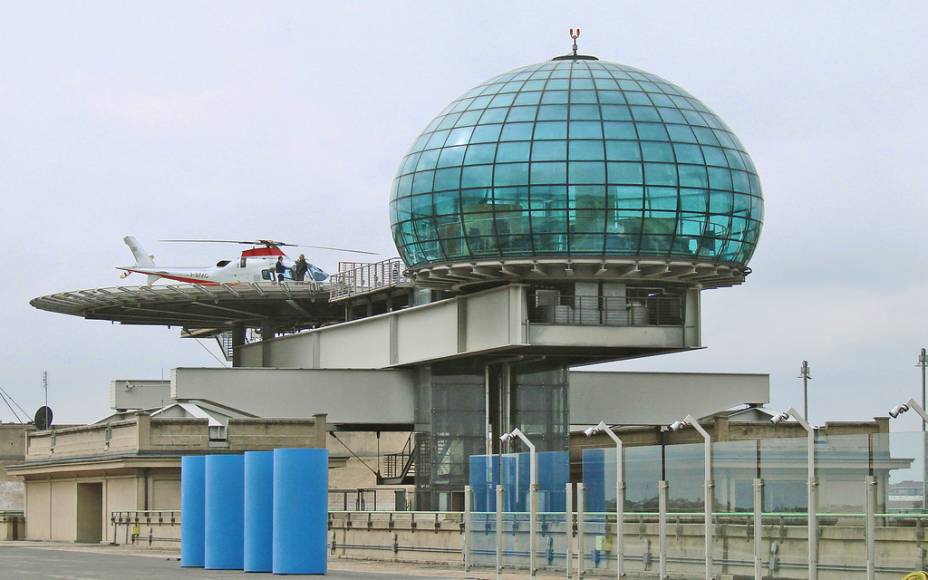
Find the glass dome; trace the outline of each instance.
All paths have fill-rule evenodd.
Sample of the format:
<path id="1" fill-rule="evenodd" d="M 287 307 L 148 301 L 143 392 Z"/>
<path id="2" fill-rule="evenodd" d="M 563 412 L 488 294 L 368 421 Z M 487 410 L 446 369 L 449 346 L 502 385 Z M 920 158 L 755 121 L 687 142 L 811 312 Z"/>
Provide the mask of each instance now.
<path id="1" fill-rule="evenodd" d="M 425 129 L 404 158 L 393 184 L 390 208 L 394 239 L 401 256 L 411 268 L 459 262 L 562 257 L 641 258 L 724 264 L 743 269 L 755 249 L 763 218 L 762 191 L 754 165 L 743 145 L 717 115 L 687 92 L 655 75 L 627 66 L 581 56 L 561 58 L 521 68 L 490 79 L 453 101 Z"/>

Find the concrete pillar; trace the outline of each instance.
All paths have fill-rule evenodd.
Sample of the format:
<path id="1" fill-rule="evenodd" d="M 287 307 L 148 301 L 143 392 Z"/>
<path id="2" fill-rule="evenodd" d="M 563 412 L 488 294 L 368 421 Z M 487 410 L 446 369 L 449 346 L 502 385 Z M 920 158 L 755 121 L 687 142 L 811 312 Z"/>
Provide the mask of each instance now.
<path id="1" fill-rule="evenodd" d="M 314 422 L 314 436 L 315 440 L 314 447 L 321 448 L 327 448 L 327 436 L 328 432 L 327 413 L 313 414 Z"/>
<path id="2" fill-rule="evenodd" d="M 241 367 L 241 356 L 239 347 L 243 346 L 245 343 L 246 333 L 245 326 L 238 324 L 233 326 L 231 332 L 233 355 L 233 359 L 232 361 L 233 367 Z"/>
<path id="3" fill-rule="evenodd" d="M 268 341 L 276 336 L 276 329 L 273 323 L 269 321 L 266 321 L 262 323 L 260 331 L 262 342 L 262 354 L 261 367 L 271 367 L 271 343 Z"/>

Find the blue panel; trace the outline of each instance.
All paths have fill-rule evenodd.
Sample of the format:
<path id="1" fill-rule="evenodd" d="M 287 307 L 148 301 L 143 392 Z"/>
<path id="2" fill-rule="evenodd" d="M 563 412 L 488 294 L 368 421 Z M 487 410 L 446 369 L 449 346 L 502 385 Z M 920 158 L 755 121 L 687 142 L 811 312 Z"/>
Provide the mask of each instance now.
<path id="1" fill-rule="evenodd" d="M 244 483 L 244 463 L 242 455 L 211 455 L 206 457 L 205 498 L 205 569 L 243 569 Z"/>
<path id="2" fill-rule="evenodd" d="M 565 494 L 566 485 L 569 480 L 569 456 L 567 451 L 552 451 L 537 453 L 538 469 L 538 511 L 545 512 L 562 512 L 566 509 Z"/>
<path id="3" fill-rule="evenodd" d="M 471 455 L 469 459 L 469 480 L 473 497 L 472 512 L 495 512 L 496 506 L 495 488 L 499 483 L 499 471 L 500 459 L 498 455 L 489 456 L 485 455 Z"/>
<path id="4" fill-rule="evenodd" d="M 328 451 L 324 449 L 278 449 L 273 451 L 273 558 L 272 569 L 275 574 L 325 574 L 327 570 L 326 536 L 328 513 L 327 497 L 328 477 Z"/>
<path id="5" fill-rule="evenodd" d="M 583 467 L 583 477 L 585 500 L 585 508 L 588 512 L 599 513 L 606 511 L 605 481 L 605 449 L 584 449 L 582 457 Z"/>
<path id="6" fill-rule="evenodd" d="M 244 453 L 244 571 L 249 572 L 272 572 L 273 477 L 273 451 L 253 451 Z"/>
<path id="7" fill-rule="evenodd" d="M 205 456 L 183 456 L 181 462 L 181 567 L 204 567 L 205 487 Z"/>

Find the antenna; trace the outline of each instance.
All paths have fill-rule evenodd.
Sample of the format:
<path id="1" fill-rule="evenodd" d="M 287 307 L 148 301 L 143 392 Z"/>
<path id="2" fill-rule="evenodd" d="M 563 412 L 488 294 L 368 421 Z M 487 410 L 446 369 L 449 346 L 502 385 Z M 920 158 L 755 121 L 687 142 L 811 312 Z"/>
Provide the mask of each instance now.
<path id="1" fill-rule="evenodd" d="M 45 412 L 44 423 L 46 429 L 51 424 L 50 410 L 48 406 L 48 374 L 47 370 L 43 370 L 42 377 L 42 382 L 44 390 L 45 397 L 44 412 Z"/>
<path id="2" fill-rule="evenodd" d="M 581 30 L 578 26 L 578 28 L 569 28 L 569 34 L 573 41 L 572 46 L 572 53 L 575 57 L 578 52 L 577 40 L 581 34 Z"/>

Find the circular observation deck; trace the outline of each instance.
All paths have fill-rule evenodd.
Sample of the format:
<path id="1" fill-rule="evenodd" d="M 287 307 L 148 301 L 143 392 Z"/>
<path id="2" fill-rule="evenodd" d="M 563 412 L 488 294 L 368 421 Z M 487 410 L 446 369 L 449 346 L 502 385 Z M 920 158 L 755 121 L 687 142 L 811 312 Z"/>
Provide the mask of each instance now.
<path id="1" fill-rule="evenodd" d="M 421 286 L 452 287 L 501 279 L 540 279 L 588 277 L 720 287 L 743 283 L 760 234 L 763 217 L 763 196 L 756 169 L 743 144 L 715 113 L 683 89 L 655 75 L 627 66 L 577 54 L 513 70 L 488 80 L 456 99 L 431 121 L 402 160 L 392 187 L 390 210 L 394 241 L 412 276 Z"/>

